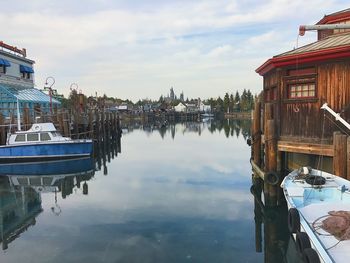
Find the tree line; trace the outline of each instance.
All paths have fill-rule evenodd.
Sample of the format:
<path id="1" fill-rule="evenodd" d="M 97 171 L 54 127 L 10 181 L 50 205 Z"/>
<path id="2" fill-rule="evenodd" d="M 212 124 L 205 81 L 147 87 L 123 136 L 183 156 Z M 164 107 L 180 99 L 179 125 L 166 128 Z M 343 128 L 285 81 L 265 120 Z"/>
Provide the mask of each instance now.
<path id="1" fill-rule="evenodd" d="M 248 88 L 248 90 L 244 89 L 241 95 L 237 90 L 235 94 L 235 95 L 227 93 L 224 95 L 223 100 L 220 96 L 217 98 L 211 98 L 206 101 L 211 107 L 214 110 L 222 112 L 232 112 L 249 111 L 253 109 L 254 105 L 254 100 L 255 100 L 254 96 Z"/>

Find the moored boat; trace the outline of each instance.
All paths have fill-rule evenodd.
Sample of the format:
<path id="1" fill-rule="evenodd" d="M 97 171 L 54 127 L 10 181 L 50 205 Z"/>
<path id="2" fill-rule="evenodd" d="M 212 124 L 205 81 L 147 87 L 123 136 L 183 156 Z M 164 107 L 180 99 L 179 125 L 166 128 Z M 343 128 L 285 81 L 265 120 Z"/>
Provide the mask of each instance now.
<path id="1" fill-rule="evenodd" d="M 350 253 L 350 182 L 340 177 L 318 170 L 305 167 L 303 169 L 295 170 L 285 177 L 281 185 L 289 208 L 288 219 L 288 227 L 296 242 L 297 248 L 304 258 L 305 262 L 348 262 L 348 257 Z"/>
<path id="2" fill-rule="evenodd" d="M 62 136 L 56 129 L 52 123 L 35 123 L 28 131 L 19 131 L 9 134 L 7 140 L 6 145 L 0 146 L 0 162 L 7 162 L 47 160 L 60 159 L 75 158 L 89 156 L 92 154 L 93 146 L 92 140 L 88 139 L 70 139 L 72 138 Z"/>

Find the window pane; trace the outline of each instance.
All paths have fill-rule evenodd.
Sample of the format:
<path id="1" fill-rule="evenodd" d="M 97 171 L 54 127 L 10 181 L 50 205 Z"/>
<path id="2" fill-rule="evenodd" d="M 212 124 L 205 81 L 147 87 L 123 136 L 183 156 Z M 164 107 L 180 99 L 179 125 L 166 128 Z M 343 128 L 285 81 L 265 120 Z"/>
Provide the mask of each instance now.
<path id="1" fill-rule="evenodd" d="M 29 133 L 31 134 L 27 134 L 27 140 L 30 141 L 38 141 L 39 139 L 39 134 L 37 133 Z"/>
<path id="2" fill-rule="evenodd" d="M 314 97 L 315 95 L 315 91 L 310 91 L 309 94 L 310 97 Z"/>
<path id="3" fill-rule="evenodd" d="M 16 142 L 21 142 L 25 141 L 25 135 L 23 134 L 19 134 L 21 135 L 17 135 L 15 139 Z"/>
<path id="4" fill-rule="evenodd" d="M 51 140 L 51 139 L 48 133 L 41 133 L 40 135 L 41 141 L 46 141 Z"/>

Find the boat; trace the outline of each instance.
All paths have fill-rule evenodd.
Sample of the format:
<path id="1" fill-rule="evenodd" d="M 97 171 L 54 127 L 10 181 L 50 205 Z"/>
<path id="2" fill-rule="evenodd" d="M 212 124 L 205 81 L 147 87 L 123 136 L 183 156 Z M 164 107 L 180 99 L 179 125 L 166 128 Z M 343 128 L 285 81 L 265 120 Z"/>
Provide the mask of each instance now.
<path id="1" fill-rule="evenodd" d="M 322 262 L 348 262 L 350 253 L 350 181 L 335 175 L 309 167 L 303 167 L 293 171 L 286 176 L 281 184 L 288 207 L 288 227 L 295 241 L 297 249 L 303 256 L 304 262 L 309 262 L 313 263 Z M 325 104 L 320 108 L 326 110 L 332 114 L 336 119 L 350 129 L 350 125 L 336 113 Z"/>
<path id="2" fill-rule="evenodd" d="M 91 155 L 93 150 L 93 142 L 89 139 L 72 139 L 69 137 L 65 137 L 60 134 L 52 123 L 34 123 L 28 131 L 17 131 L 14 133 L 9 133 L 7 138 L 6 145 L 0 146 L 0 162 L 16 162 L 45 160 L 49 160 L 73 158 L 77 158 Z"/>
<path id="3" fill-rule="evenodd" d="M 348 262 L 350 247 L 350 181 L 326 172 L 308 167 L 304 167 L 301 169 L 295 170 L 286 176 L 281 184 L 288 207 L 288 227 L 290 231 L 295 239 L 297 248 L 300 253 L 306 253 L 305 257 L 318 257 L 320 261 L 305 261 L 308 262 Z M 310 247 L 316 252 L 310 252 Z M 330 228 L 329 224 L 333 224 Z M 337 221 L 340 221 L 337 226 Z"/>

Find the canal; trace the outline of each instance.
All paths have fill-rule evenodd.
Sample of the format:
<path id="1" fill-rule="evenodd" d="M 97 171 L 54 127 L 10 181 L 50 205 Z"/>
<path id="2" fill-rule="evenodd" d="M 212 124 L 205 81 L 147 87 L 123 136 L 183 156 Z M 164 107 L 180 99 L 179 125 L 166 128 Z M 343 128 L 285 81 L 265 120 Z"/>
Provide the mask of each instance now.
<path id="1" fill-rule="evenodd" d="M 119 153 L 107 142 L 107 149 L 114 152 L 103 160 L 82 160 L 56 163 L 52 164 L 1 166 L 0 174 L 13 174 L 9 177 L 2 175 L 0 182 L 0 195 L 1 243 L 0 262 L 164 262 L 294 262 L 294 256 L 287 260 L 288 235 L 280 228 L 284 213 L 273 209 L 267 211 L 260 209 L 250 191 L 252 183 L 251 167 L 249 162 L 250 148 L 246 143 L 250 130 L 250 121 L 229 121 L 225 120 L 199 123 L 131 125 L 124 127 Z"/>

